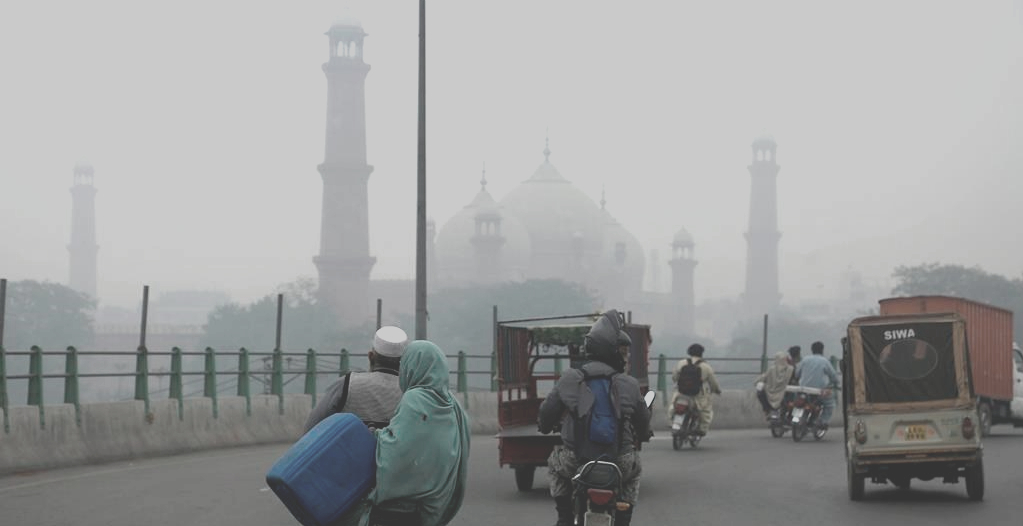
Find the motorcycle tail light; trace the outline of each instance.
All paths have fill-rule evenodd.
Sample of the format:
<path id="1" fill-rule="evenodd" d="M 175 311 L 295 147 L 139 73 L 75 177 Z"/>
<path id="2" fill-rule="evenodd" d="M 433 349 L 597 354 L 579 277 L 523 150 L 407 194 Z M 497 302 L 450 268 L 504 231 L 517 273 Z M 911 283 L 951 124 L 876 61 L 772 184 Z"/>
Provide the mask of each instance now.
<path id="1" fill-rule="evenodd" d="M 867 432 L 865 423 L 861 420 L 857 420 L 854 429 L 854 437 L 856 441 L 860 444 L 864 444 L 867 440 Z"/>
<path id="2" fill-rule="evenodd" d="M 675 406 L 675 412 L 678 414 L 683 414 L 687 411 L 688 407 L 688 404 L 682 403 L 676 403 Z"/>
<path id="3" fill-rule="evenodd" d="M 619 511 L 624 511 L 622 512 L 629 510 L 631 506 L 631 504 L 627 502 L 617 502 L 616 505 L 616 509 Z"/>
<path id="4" fill-rule="evenodd" d="M 595 504 L 601 506 L 608 504 L 614 498 L 614 491 L 592 488 L 587 489 L 589 500 Z"/>
<path id="5" fill-rule="evenodd" d="M 963 438 L 970 439 L 974 438 L 975 434 L 975 427 L 970 417 L 964 417 L 962 423 L 961 431 Z"/>

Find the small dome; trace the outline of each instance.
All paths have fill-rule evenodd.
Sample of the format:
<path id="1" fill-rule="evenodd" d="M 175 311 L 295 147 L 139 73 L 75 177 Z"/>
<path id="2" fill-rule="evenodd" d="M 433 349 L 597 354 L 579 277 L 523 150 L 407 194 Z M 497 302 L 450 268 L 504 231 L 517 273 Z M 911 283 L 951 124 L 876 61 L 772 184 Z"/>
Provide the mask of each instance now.
<path id="1" fill-rule="evenodd" d="M 350 15 L 344 15 L 336 18 L 331 26 L 330 30 L 341 29 L 357 29 L 362 30 L 363 28 L 361 21 Z"/>
<path id="2" fill-rule="evenodd" d="M 694 246 L 694 241 L 692 236 L 685 228 L 681 228 L 674 236 L 673 241 L 673 246 Z"/>
<path id="3" fill-rule="evenodd" d="M 77 162 L 74 167 L 74 173 L 84 173 L 93 174 L 94 170 L 91 164 L 87 162 Z"/>
<path id="4" fill-rule="evenodd" d="M 769 132 L 764 131 L 754 140 L 753 145 L 767 145 L 776 146 L 776 142 L 773 136 Z"/>

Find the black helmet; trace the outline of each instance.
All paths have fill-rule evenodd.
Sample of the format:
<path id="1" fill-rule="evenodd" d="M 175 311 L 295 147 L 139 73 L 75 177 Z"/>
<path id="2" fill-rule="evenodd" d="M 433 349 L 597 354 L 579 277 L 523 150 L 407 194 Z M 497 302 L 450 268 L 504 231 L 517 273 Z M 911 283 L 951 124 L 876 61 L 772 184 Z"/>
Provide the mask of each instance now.
<path id="1" fill-rule="evenodd" d="M 624 370 L 624 357 L 617 350 L 623 346 L 631 346 L 631 339 L 623 328 L 625 324 L 623 315 L 613 309 L 604 313 L 593 325 L 584 338 L 584 352 L 587 358 L 605 363 L 619 370 Z"/>

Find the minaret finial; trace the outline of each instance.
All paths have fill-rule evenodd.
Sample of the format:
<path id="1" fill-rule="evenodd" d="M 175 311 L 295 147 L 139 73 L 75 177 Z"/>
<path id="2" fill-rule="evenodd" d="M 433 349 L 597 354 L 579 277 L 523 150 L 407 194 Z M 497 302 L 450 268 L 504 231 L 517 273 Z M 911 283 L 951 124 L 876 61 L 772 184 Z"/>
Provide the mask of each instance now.
<path id="1" fill-rule="evenodd" d="M 483 164 L 482 174 L 480 182 L 481 186 L 481 191 L 485 191 L 486 189 L 487 182 L 485 174 L 486 174 L 485 165 L 485 160 Z"/>
<path id="2" fill-rule="evenodd" d="M 605 192 L 605 186 L 606 185 L 602 184 L 601 199 L 600 203 L 602 211 L 603 210 L 604 210 L 606 205 Z"/>
<path id="3" fill-rule="evenodd" d="M 545 148 L 543 152 L 545 156 L 545 163 L 549 163 L 549 157 L 551 153 L 549 146 L 549 126 L 546 131 L 545 144 Z"/>

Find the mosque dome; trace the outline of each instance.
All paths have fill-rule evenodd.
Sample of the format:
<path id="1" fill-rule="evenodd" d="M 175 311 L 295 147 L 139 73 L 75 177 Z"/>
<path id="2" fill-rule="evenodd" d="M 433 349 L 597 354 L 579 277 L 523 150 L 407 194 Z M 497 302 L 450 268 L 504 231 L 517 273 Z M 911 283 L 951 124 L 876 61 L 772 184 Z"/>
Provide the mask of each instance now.
<path id="1" fill-rule="evenodd" d="M 605 207 L 606 202 L 602 196 L 600 212 L 602 216 L 602 260 L 605 267 L 614 274 L 618 273 L 620 268 L 624 273 L 625 285 L 625 290 L 636 291 L 641 290 L 645 266 L 645 257 L 643 248 L 638 239 L 610 214 Z"/>
<path id="2" fill-rule="evenodd" d="M 561 175 L 549 159 L 550 149 L 544 148 L 545 159 L 532 176 L 515 187 L 501 202 L 503 209 L 521 220 L 529 234 L 531 246 L 530 276 L 537 279 L 554 278 L 580 281 L 578 262 L 585 265 L 594 265 L 602 253 L 602 218 L 600 209 L 587 195 Z"/>
<path id="3" fill-rule="evenodd" d="M 477 263 L 472 239 L 477 233 L 477 220 L 500 221 L 500 234 L 505 240 L 501 248 L 501 274 L 507 281 L 516 281 L 523 278 L 529 263 L 530 245 L 529 233 L 519 219 L 505 210 L 486 189 L 486 177 L 481 180 L 481 188 L 472 201 L 460 210 L 439 229 L 435 243 L 435 252 L 437 256 L 437 279 L 442 284 L 464 283 L 477 275 Z"/>

